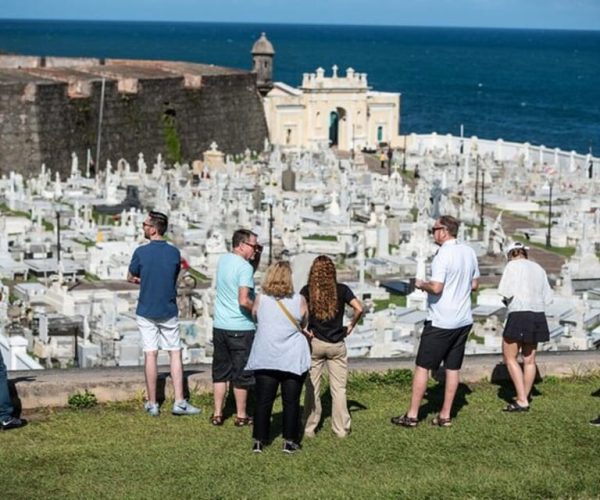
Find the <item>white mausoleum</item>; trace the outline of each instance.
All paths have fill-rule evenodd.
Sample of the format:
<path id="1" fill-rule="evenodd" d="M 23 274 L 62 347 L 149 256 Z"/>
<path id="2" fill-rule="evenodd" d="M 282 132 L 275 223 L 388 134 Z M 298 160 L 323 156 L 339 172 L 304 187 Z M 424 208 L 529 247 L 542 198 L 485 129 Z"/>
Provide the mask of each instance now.
<path id="1" fill-rule="evenodd" d="M 356 72 L 351 68 L 347 68 L 345 76 L 338 75 L 338 66 L 333 66 L 332 76 L 326 77 L 324 69 L 318 68 L 315 73 L 304 74 L 301 88 L 295 88 L 277 81 L 264 98 L 265 111 L 271 142 L 285 148 L 298 148 L 303 147 L 314 149 L 322 145 L 336 146 L 341 150 L 358 150 L 365 147 L 373 148 L 383 143 L 398 145 L 398 139 L 400 108 L 400 93 L 376 92 L 369 89 L 366 74 Z"/>
<path id="2" fill-rule="evenodd" d="M 338 75 L 338 67 L 333 65 L 331 77 L 326 77 L 324 68 L 318 68 L 315 73 L 304 73 L 301 88 L 294 88 L 284 83 L 272 81 L 274 48 L 263 32 L 252 48 L 253 71 L 257 76 L 257 85 L 264 100 L 264 105 L 271 143 L 289 149 L 302 148 L 317 149 L 323 146 L 334 146 L 341 150 L 350 151 L 376 147 L 383 143 L 396 147 L 400 146 L 398 138 L 400 114 L 400 93 L 378 92 L 369 90 L 366 73 L 359 73 L 348 67 L 345 76 Z"/>

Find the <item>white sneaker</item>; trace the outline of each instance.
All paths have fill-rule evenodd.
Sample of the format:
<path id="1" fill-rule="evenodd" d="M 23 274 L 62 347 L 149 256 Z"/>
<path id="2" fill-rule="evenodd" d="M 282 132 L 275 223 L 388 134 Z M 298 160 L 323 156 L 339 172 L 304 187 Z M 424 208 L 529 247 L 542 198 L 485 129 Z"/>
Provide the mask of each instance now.
<path id="1" fill-rule="evenodd" d="M 144 409 L 149 415 L 154 417 L 158 417 L 160 413 L 159 405 L 156 403 L 145 402 L 144 405 Z"/>
<path id="2" fill-rule="evenodd" d="M 176 401 L 173 406 L 172 410 L 172 414 L 177 416 L 188 415 L 196 415 L 201 413 L 201 409 L 195 407 L 185 400 L 180 401 Z"/>

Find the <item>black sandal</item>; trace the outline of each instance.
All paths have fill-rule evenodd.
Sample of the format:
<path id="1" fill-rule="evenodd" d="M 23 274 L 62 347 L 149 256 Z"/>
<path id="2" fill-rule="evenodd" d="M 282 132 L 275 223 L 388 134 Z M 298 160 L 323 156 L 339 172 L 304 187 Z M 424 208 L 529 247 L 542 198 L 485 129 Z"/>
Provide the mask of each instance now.
<path id="1" fill-rule="evenodd" d="M 213 426 L 219 426 L 223 425 L 224 421 L 224 419 L 223 415 L 216 415 L 212 414 L 210 418 L 210 421 Z"/>
<path id="2" fill-rule="evenodd" d="M 520 405 L 516 402 L 512 402 L 507 405 L 503 410 L 505 412 L 525 412 L 529 411 L 530 407 L 528 406 L 522 406 Z"/>
<path id="3" fill-rule="evenodd" d="M 432 425 L 440 427 L 451 427 L 452 425 L 452 419 L 451 417 L 447 418 L 443 418 L 438 415 L 438 416 L 434 417 L 432 421 Z"/>
<path id="4" fill-rule="evenodd" d="M 405 413 L 404 415 L 392 417 L 390 420 L 392 424 L 399 426 L 412 428 L 417 426 L 419 422 L 418 418 L 412 418 L 407 416 Z"/>
<path id="5" fill-rule="evenodd" d="M 253 420 L 252 417 L 247 416 L 245 417 L 236 417 L 234 423 L 235 427 L 241 427 L 248 426 L 253 424 Z"/>

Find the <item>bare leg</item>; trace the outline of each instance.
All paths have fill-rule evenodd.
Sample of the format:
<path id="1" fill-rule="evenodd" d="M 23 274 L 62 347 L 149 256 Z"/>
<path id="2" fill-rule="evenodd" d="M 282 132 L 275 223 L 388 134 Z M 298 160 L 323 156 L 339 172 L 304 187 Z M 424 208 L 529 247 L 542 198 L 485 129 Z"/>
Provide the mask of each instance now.
<path id="1" fill-rule="evenodd" d="M 524 368 L 523 366 L 524 376 L 524 389 L 525 399 L 528 401 L 535 379 L 537 372 L 537 368 L 535 358 L 537 344 L 523 344 L 522 349 L 522 353 Z"/>
<path id="2" fill-rule="evenodd" d="M 223 412 L 224 405 L 228 387 L 228 382 L 215 382 L 213 385 L 214 407 L 214 416 L 222 416 Z"/>
<path id="3" fill-rule="evenodd" d="M 420 405 L 427 388 L 428 377 L 429 375 L 429 370 L 420 366 L 416 366 L 413 379 L 411 401 L 407 416 L 410 418 L 417 418 Z"/>
<path id="4" fill-rule="evenodd" d="M 145 369 L 146 395 L 148 403 L 156 403 L 157 371 L 157 361 L 158 351 L 147 351 L 144 353 L 145 361 Z"/>
<path id="5" fill-rule="evenodd" d="M 175 401 L 180 401 L 184 400 L 183 381 L 183 375 L 182 354 L 180 349 L 175 351 L 169 351 L 170 363 L 170 371 L 174 389 L 175 397 Z"/>
<path id="6" fill-rule="evenodd" d="M 520 342 L 503 340 L 503 357 L 516 391 L 516 402 L 521 406 L 528 406 L 527 392 L 525 390 L 523 372 L 518 363 L 517 358 L 520 347 Z"/>
<path id="7" fill-rule="evenodd" d="M 443 405 L 440 411 L 440 418 L 446 419 L 450 418 L 453 402 L 458 388 L 460 377 L 460 370 L 455 370 L 445 369 L 445 385 L 444 400 Z"/>
<path id="8" fill-rule="evenodd" d="M 236 414 L 238 418 L 246 418 L 246 406 L 248 390 L 245 388 L 238 387 L 234 387 L 233 391 L 236 405 Z"/>

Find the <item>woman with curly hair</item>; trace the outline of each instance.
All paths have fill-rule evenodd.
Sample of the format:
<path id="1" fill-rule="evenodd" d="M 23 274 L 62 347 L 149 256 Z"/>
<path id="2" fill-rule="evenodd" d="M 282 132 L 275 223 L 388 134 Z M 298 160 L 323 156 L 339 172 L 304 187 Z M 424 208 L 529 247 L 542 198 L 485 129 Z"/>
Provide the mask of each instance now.
<path id="1" fill-rule="evenodd" d="M 257 330 L 246 367 L 247 370 L 254 370 L 256 398 L 253 433 L 254 442 L 252 450 L 257 453 L 263 452 L 263 446 L 269 442 L 270 423 L 273 405 L 280 385 L 283 407 L 283 452 L 293 453 L 301 449 L 299 443 L 301 435 L 300 416 L 300 396 L 310 363 L 309 333 L 304 331 L 301 324 L 305 322 L 307 315 L 306 301 L 300 294 L 294 293 L 291 268 L 288 262 L 276 262 L 267 269 L 262 285 L 261 294 L 254 300 L 253 315 L 257 323 Z"/>
<path id="2" fill-rule="evenodd" d="M 308 330 L 313 336 L 311 343 L 312 350 L 311 365 L 305 398 L 304 413 L 306 421 L 304 433 L 306 437 L 313 437 L 321 419 L 320 383 L 324 367 L 327 366 L 332 400 L 332 430 L 339 437 L 345 437 L 350 433 L 351 419 L 347 406 L 346 391 L 348 368 L 345 339 L 353 330 L 363 312 L 362 304 L 354 295 L 348 286 L 337 282 L 335 265 L 329 257 L 322 255 L 314 260 L 309 273 L 308 283 L 300 292 L 308 302 L 309 318 Z M 343 325 L 345 307 L 347 303 L 353 310 L 353 318 L 347 327 Z"/>

